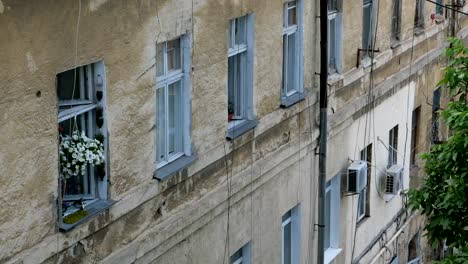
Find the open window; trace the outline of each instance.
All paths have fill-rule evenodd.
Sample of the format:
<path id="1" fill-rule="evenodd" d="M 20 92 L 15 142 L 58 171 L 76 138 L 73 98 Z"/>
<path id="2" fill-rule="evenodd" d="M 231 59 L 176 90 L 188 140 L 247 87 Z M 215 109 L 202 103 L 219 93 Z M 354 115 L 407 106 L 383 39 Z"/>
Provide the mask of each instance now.
<path id="1" fill-rule="evenodd" d="M 105 110 L 106 84 L 105 71 L 103 62 L 96 62 L 57 74 L 58 119 L 59 145 L 59 162 L 61 206 L 60 223 L 60 229 L 66 231 L 104 209 L 108 208 L 112 204 L 107 199 L 108 160 L 107 153 L 107 126 Z"/>
<path id="2" fill-rule="evenodd" d="M 243 134 L 252 129 L 257 125 L 257 121 L 253 117 L 253 14 L 242 16 L 229 21 L 228 54 L 228 131 L 226 137 L 229 141 Z"/>

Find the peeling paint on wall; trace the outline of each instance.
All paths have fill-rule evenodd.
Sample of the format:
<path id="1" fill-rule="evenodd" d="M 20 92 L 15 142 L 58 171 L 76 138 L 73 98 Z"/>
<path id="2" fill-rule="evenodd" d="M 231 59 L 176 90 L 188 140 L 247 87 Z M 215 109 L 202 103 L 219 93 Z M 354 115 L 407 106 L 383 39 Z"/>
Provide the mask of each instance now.
<path id="1" fill-rule="evenodd" d="M 101 5 L 105 4 L 108 0 L 91 0 L 89 4 L 89 7 L 90 11 L 97 11 Z"/>
<path id="2" fill-rule="evenodd" d="M 38 68 L 31 53 L 29 52 L 27 52 L 26 57 L 27 61 L 27 65 L 30 72 L 33 73 L 37 71 L 38 69 Z"/>

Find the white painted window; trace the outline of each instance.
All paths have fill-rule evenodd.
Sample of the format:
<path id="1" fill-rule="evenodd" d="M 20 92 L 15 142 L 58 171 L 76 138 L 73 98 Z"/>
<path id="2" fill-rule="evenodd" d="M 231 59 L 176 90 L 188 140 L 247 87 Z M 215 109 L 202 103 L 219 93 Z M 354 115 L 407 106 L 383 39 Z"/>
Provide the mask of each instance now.
<path id="1" fill-rule="evenodd" d="M 253 15 L 247 15 L 230 20 L 229 25 L 229 38 L 228 61 L 228 114 L 229 128 L 246 120 L 251 120 L 253 116 L 253 111 L 252 107 L 253 101 Z"/>
<path id="2" fill-rule="evenodd" d="M 363 0 L 363 17 L 362 40 L 362 49 L 364 49 L 363 53 L 363 57 L 368 57 L 372 56 L 373 52 L 372 51 L 374 46 L 375 24 L 375 16 L 374 0 Z"/>
<path id="3" fill-rule="evenodd" d="M 156 99 L 157 105 L 156 109 L 157 139 L 157 163 L 159 168 L 185 155 L 190 155 L 190 133 L 189 129 L 190 111 L 189 89 L 190 81 L 189 41 L 187 35 L 183 37 L 157 44 L 156 49 Z"/>
<path id="4" fill-rule="evenodd" d="M 298 204 L 297 206 L 285 213 L 282 217 L 282 264 L 292 264 L 299 263 L 300 257 L 300 208 Z"/>
<path id="5" fill-rule="evenodd" d="M 341 72 L 342 40 L 342 19 L 341 4 L 341 0 L 332 0 L 328 2 L 328 45 L 328 49 L 329 73 Z"/>
<path id="6" fill-rule="evenodd" d="M 389 132 L 389 141 L 388 152 L 389 150 L 388 159 L 388 165 L 389 167 L 393 165 L 397 164 L 398 156 L 398 125 L 394 126 Z"/>
<path id="7" fill-rule="evenodd" d="M 436 3 L 439 5 L 436 5 L 436 14 L 441 15 L 443 15 L 444 11 L 444 10 L 443 6 L 440 5 L 444 5 L 444 1 L 442 0 L 436 0 Z"/>
<path id="8" fill-rule="evenodd" d="M 233 264 L 250 264 L 251 262 L 251 243 L 249 242 L 240 249 L 233 254 L 230 259 L 230 263 Z"/>
<path id="9" fill-rule="evenodd" d="M 282 97 L 289 97 L 296 93 L 302 93 L 302 83 L 301 79 L 302 75 L 302 51 L 303 47 L 302 42 L 302 1 L 298 0 L 289 0 L 284 3 L 283 22 L 283 66 L 282 89 Z"/>
<path id="10" fill-rule="evenodd" d="M 325 236 L 324 242 L 325 258 L 325 263 L 328 263 L 332 260 L 338 255 L 341 250 L 339 246 L 340 204 L 340 175 L 338 175 L 326 183 L 325 200 L 325 206 L 324 210 L 325 216 L 324 228 Z"/>
<path id="11" fill-rule="evenodd" d="M 105 107 L 105 71 L 103 62 L 98 62 L 79 67 L 57 74 L 57 80 L 58 114 L 58 129 L 61 136 L 72 135 L 73 132 L 83 133 L 88 137 L 93 139 L 97 138 L 103 141 L 105 159 L 107 159 L 106 155 L 107 147 L 107 138 Z M 72 176 L 67 179 L 62 179 L 61 185 L 64 196 L 63 214 L 66 215 L 73 211 L 72 205 L 73 201 L 82 200 L 84 205 L 89 204 L 97 199 L 106 199 L 107 195 L 107 183 L 106 168 L 105 162 L 99 168 L 93 165 L 88 165 L 83 176 Z"/>
<path id="12" fill-rule="evenodd" d="M 396 42 L 400 41 L 401 21 L 401 0 L 393 0 L 392 3 L 392 41 Z"/>
<path id="13" fill-rule="evenodd" d="M 425 0 L 416 0 L 416 7 L 415 14 L 414 27 L 417 28 L 424 28 L 424 4 Z"/>
<path id="14" fill-rule="evenodd" d="M 357 221 L 361 221 L 364 217 L 369 216 L 369 202 L 370 204 L 369 198 L 371 177 L 372 167 L 372 143 L 365 148 L 360 152 L 360 159 L 367 162 L 367 186 L 359 193 L 358 202 L 358 208 Z"/>

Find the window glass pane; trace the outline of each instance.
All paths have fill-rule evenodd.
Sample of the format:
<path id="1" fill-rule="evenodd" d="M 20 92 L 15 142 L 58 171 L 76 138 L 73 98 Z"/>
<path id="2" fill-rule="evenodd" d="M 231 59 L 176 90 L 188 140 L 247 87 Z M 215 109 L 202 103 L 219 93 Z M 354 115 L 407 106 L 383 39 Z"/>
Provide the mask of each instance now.
<path id="1" fill-rule="evenodd" d="M 181 152 L 182 139 L 181 135 L 182 129 L 181 106 L 181 81 L 170 84 L 168 88 L 168 125 L 169 133 L 168 151 L 169 155 L 176 154 Z"/>
<path id="2" fill-rule="evenodd" d="M 330 67 L 334 69 L 336 64 L 336 18 L 334 17 L 329 20 L 329 63 Z"/>
<path id="3" fill-rule="evenodd" d="M 244 17 L 236 18 L 235 23 L 236 23 L 235 28 L 235 44 L 246 44 L 247 27 L 246 26 L 246 16 L 242 16 Z"/>
<path id="4" fill-rule="evenodd" d="M 181 69 L 181 47 L 180 38 L 175 40 L 169 41 L 167 43 L 167 66 L 168 72 L 175 70 Z"/>
<path id="5" fill-rule="evenodd" d="M 290 222 L 284 226 L 283 229 L 283 264 L 291 264 L 291 222 Z"/>
<path id="6" fill-rule="evenodd" d="M 165 109 L 165 93 L 164 95 L 165 88 L 158 88 L 157 91 L 157 147 L 157 161 L 160 162 L 166 160 L 166 146 L 165 142 L 166 134 L 166 121 L 165 114 L 166 116 Z"/>
<path id="7" fill-rule="evenodd" d="M 59 131 L 60 135 L 64 136 L 68 135 L 69 136 L 73 135 L 73 131 L 84 132 L 87 137 L 94 138 L 94 134 L 93 127 L 95 123 L 94 111 L 90 111 L 79 115 L 75 118 L 72 118 L 59 123 Z M 73 195 L 81 195 L 90 194 L 91 188 L 91 166 L 87 166 L 85 175 L 81 176 L 72 176 L 66 180 L 65 193 L 66 196 Z M 69 166 L 75 166 L 77 165 L 71 164 Z"/>
<path id="8" fill-rule="evenodd" d="M 231 256 L 231 264 L 242 264 L 242 256 L 243 258 L 242 250 L 243 252 L 242 248 L 239 250 Z"/>
<path id="9" fill-rule="evenodd" d="M 286 35 L 284 35 L 283 40 L 283 69 L 282 74 L 283 78 L 282 79 L 282 83 L 283 95 L 285 96 L 287 92 L 287 85 L 288 64 L 289 66 L 288 57 L 288 36 Z"/>
<path id="10" fill-rule="evenodd" d="M 369 3 L 363 7 L 363 22 L 362 41 L 362 45 L 363 49 L 371 49 L 371 34 L 372 36 L 371 27 L 371 13 L 372 7 Z"/>
<path id="11" fill-rule="evenodd" d="M 233 48 L 234 47 L 235 39 L 235 20 L 230 20 L 229 25 L 229 48 Z"/>
<path id="12" fill-rule="evenodd" d="M 329 0 L 328 3 L 328 11 L 333 11 L 331 12 L 337 11 L 338 7 L 337 6 L 337 0 Z"/>
<path id="13" fill-rule="evenodd" d="M 297 86 L 297 78 L 298 74 L 296 66 L 297 66 L 296 45 L 296 39 L 297 33 L 294 33 L 288 36 L 288 70 L 287 77 L 288 75 L 287 86 L 287 93 L 290 93 L 295 91 Z"/>
<path id="14" fill-rule="evenodd" d="M 229 57 L 228 62 L 228 113 L 234 115 L 233 119 L 238 119 L 242 118 L 242 90 L 241 92 L 242 86 L 242 72 L 245 68 L 241 66 L 245 60 L 246 52 L 233 56 Z"/>
<path id="15" fill-rule="evenodd" d="M 159 77 L 164 75 L 164 49 L 165 43 L 158 43 L 156 47 L 156 76 Z"/>
<path id="16" fill-rule="evenodd" d="M 325 250 L 331 247 L 330 240 L 330 236 L 331 228 L 330 223 L 331 225 L 331 214 L 330 216 L 331 208 L 331 191 L 327 191 L 325 197 L 325 208 L 324 212 L 325 216 L 325 220 L 324 225 L 325 225 L 324 230 L 325 235 L 324 242 L 324 248 Z"/>
<path id="17" fill-rule="evenodd" d="M 359 196 L 359 201 L 358 216 L 361 217 L 365 215 L 366 203 L 366 189 L 365 189 L 363 190 L 362 190 Z"/>
<path id="18" fill-rule="evenodd" d="M 288 26 L 297 25 L 297 10 L 296 1 L 293 1 L 288 3 Z"/>
<path id="19" fill-rule="evenodd" d="M 57 92 L 58 100 L 70 100 L 77 99 L 90 100 L 87 94 L 88 86 L 88 82 L 87 77 L 85 73 L 85 67 L 78 67 L 78 68 L 66 71 L 57 75 Z"/>

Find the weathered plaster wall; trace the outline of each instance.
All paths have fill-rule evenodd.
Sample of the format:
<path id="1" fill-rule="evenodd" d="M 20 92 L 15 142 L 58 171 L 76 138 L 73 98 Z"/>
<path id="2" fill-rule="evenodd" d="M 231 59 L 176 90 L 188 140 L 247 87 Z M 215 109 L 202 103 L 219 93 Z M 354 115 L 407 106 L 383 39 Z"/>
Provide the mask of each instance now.
<path id="1" fill-rule="evenodd" d="M 225 159 L 221 158 L 227 153 L 228 166 L 232 171 L 231 228 L 229 256 L 249 239 L 256 239 L 254 256 L 259 263 L 271 263 L 278 260 L 279 227 L 282 213 L 301 202 L 303 232 L 308 233 L 311 204 L 311 171 L 316 171 L 314 152 L 316 134 L 315 119 L 316 86 L 315 17 L 315 3 L 304 1 L 304 24 L 311 26 L 310 31 L 304 32 L 305 86 L 309 94 L 307 100 L 287 109 L 279 109 L 279 97 L 281 85 L 282 41 L 282 0 L 243 1 L 239 0 L 108 1 L 102 0 L 21 2 L 2 0 L 0 16 L 0 56 L 2 60 L 0 67 L 1 90 L 0 107 L 0 171 L 1 200 L 4 205 L 0 209 L 0 262 L 48 263 L 131 262 L 149 263 L 158 258 L 158 263 L 171 262 L 175 255 L 181 263 L 208 258 L 214 247 L 222 248 L 225 237 L 227 196 Z M 109 196 L 118 202 L 110 209 L 66 234 L 58 233 L 56 219 L 57 177 L 57 117 L 55 77 L 57 73 L 103 59 L 106 69 L 110 175 Z M 192 38 L 192 150 L 199 158 L 196 163 L 175 177 L 160 183 L 151 178 L 155 169 L 155 44 L 187 33 Z M 248 13 L 255 13 L 254 108 L 260 123 L 256 130 L 229 144 L 224 140 L 226 131 L 227 33 L 229 19 Z M 309 235 L 302 237 L 303 263 L 308 263 Z M 252 218 L 256 226 L 269 222 L 263 229 L 253 229 L 247 220 Z M 208 260 L 219 264 L 222 250 L 215 250 L 217 256 Z"/>

